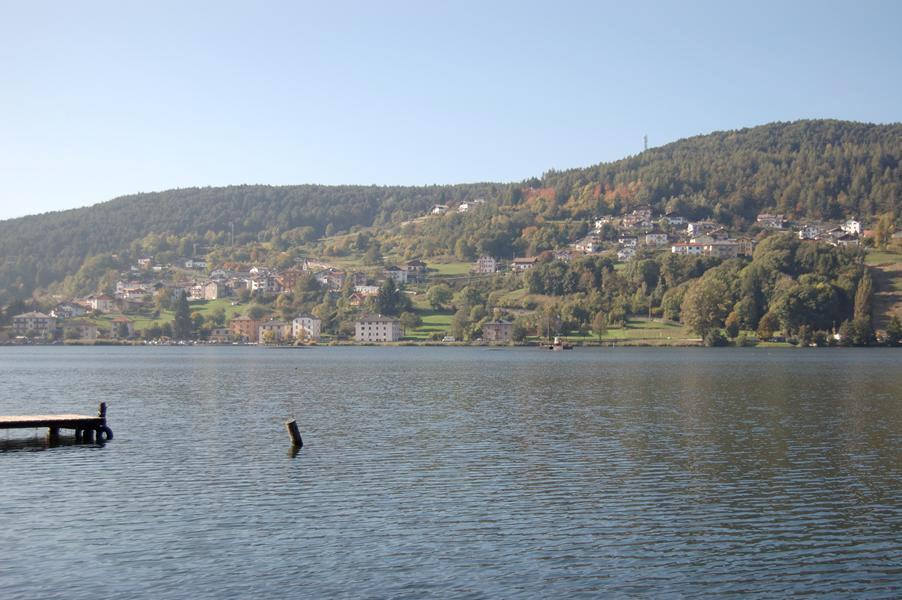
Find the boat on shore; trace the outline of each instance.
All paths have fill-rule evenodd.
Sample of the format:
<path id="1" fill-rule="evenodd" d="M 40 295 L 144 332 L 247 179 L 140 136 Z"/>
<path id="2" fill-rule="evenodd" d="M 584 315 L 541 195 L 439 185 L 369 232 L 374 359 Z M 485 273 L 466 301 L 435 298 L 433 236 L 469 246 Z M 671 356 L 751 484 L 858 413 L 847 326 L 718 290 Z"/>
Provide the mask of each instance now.
<path id="1" fill-rule="evenodd" d="M 562 340 L 559 336 L 555 336 L 552 344 L 545 346 L 548 350 L 556 351 L 571 350 L 573 349 L 573 345 L 569 343 Z"/>

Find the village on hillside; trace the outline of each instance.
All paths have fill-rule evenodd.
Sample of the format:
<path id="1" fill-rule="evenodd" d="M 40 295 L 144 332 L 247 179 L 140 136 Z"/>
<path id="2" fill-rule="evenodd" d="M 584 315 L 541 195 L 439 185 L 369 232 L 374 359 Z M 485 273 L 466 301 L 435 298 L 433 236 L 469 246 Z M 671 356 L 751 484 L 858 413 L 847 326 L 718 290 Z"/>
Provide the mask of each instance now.
<path id="1" fill-rule="evenodd" d="M 690 221 L 675 212 L 656 216 L 650 206 L 639 206 L 624 216 L 602 215 L 587 224 L 588 233 L 555 251 L 505 260 L 488 254 L 479 257 L 467 268 L 450 274 L 417 258 L 395 265 L 355 269 L 343 268 L 324 260 L 304 258 L 287 268 L 231 262 L 211 265 L 205 257 L 187 257 L 174 264 L 158 264 L 152 256 L 141 257 L 125 271 L 112 289 L 82 297 L 59 298 L 46 312 L 35 309 L 7 315 L 7 322 L 0 330 L 1 343 L 88 343 L 95 342 L 186 343 L 287 345 L 316 343 L 325 340 L 364 343 L 398 342 L 406 339 L 423 341 L 458 342 L 445 320 L 428 330 L 428 336 L 405 337 L 413 330 L 423 327 L 422 314 L 428 285 L 458 280 L 523 274 L 542 262 L 555 261 L 569 262 L 581 256 L 605 256 L 623 265 L 641 256 L 669 251 L 674 255 L 711 257 L 724 260 L 751 256 L 758 241 L 772 232 L 789 231 L 805 242 L 826 244 L 835 247 L 856 247 L 873 234 L 854 218 L 839 222 L 790 222 L 781 214 L 760 213 L 751 232 L 734 232 L 713 221 Z M 353 321 L 325 328 L 321 317 L 305 313 L 294 314 L 273 304 L 268 311 L 252 304 L 255 299 L 272 298 L 296 291 L 302 279 L 305 286 L 315 285 L 333 300 L 352 310 Z M 518 331 L 513 319 L 523 310 L 497 310 L 481 318 L 477 342 L 506 344 L 523 341 L 529 332 Z M 436 205 L 423 218 L 439 218 L 446 214 L 471 212 L 485 201 L 478 199 L 454 206 Z M 382 314 L 380 297 L 393 292 L 406 298 L 404 314 Z M 178 311 L 179 302 L 187 303 L 190 334 L 175 330 L 165 315 Z M 431 302 L 432 308 L 439 308 L 443 302 Z"/>

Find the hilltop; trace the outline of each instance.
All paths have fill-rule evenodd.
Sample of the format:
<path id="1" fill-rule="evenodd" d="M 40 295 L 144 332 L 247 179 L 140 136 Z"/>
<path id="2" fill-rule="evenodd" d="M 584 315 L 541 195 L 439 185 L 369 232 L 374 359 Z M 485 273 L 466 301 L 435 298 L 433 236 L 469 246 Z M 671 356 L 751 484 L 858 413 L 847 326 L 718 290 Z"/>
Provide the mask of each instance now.
<path id="1" fill-rule="evenodd" d="M 147 253 L 173 257 L 214 254 L 225 256 L 259 243 L 279 251 L 302 246 L 306 251 L 331 253 L 337 249 L 319 242 L 325 237 L 368 230 L 380 240 L 382 252 L 425 257 L 456 254 L 467 259 L 480 252 L 505 257 L 537 253 L 566 244 L 585 233 L 588 219 L 601 214 L 621 215 L 645 204 L 660 213 L 677 212 L 692 220 L 709 219 L 735 229 L 748 228 L 761 211 L 783 212 L 788 218 L 833 219 L 855 216 L 867 223 L 880 213 L 898 213 L 898 199 L 902 190 L 902 126 L 829 121 L 798 121 L 709 134 L 678 141 L 622 160 L 586 168 L 550 172 L 523 182 L 410 187 L 345 186 L 239 186 L 183 189 L 121 197 L 92 207 L 0 221 L 0 303 L 28 297 L 37 289 L 60 285 L 69 277 L 68 292 L 82 292 L 99 284 L 103 273 L 115 267 L 106 256 L 112 254 L 125 263 Z M 485 203 L 472 212 L 480 216 L 415 221 L 436 205 L 454 205 L 479 199 Z"/>

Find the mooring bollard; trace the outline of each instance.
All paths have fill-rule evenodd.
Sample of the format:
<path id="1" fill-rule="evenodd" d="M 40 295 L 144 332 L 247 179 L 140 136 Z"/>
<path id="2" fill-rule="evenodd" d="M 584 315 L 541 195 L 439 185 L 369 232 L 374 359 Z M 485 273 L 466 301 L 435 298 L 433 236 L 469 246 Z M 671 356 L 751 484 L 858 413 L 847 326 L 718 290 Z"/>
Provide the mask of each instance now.
<path id="1" fill-rule="evenodd" d="M 292 419 L 285 423 L 287 429 L 293 446 L 299 448 L 303 447 L 303 443 L 299 429 L 297 425 L 296 420 Z"/>

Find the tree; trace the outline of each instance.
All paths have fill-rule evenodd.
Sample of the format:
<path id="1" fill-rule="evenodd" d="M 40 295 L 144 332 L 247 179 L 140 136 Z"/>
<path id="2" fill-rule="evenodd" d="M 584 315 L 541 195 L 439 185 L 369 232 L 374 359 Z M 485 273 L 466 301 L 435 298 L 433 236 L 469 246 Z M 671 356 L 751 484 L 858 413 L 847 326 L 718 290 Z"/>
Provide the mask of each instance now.
<path id="1" fill-rule="evenodd" d="M 607 331 L 608 324 L 607 320 L 607 316 L 603 311 L 598 311 L 595 315 L 592 322 L 592 329 L 598 338 L 599 344 L 601 341 Z"/>
<path id="2" fill-rule="evenodd" d="M 448 285 L 440 283 L 430 287 L 427 292 L 427 299 L 431 307 L 436 310 L 440 310 L 452 300 L 453 296 L 453 292 Z"/>
<path id="3" fill-rule="evenodd" d="M 811 328 L 807 325 L 803 324 L 798 328 L 797 335 L 797 342 L 800 347 L 806 347 L 810 346 L 814 338 Z"/>
<path id="4" fill-rule="evenodd" d="M 860 279 L 856 290 L 854 302 L 854 320 L 865 320 L 870 322 L 871 316 L 871 305 L 873 290 L 873 284 L 870 272 L 866 270 L 862 275 Z"/>
<path id="5" fill-rule="evenodd" d="M 422 323 L 422 319 L 416 313 L 412 312 L 403 312 L 400 316 L 400 320 L 402 328 L 406 331 L 412 330 L 418 328 Z"/>
<path id="6" fill-rule="evenodd" d="M 730 297 L 727 287 L 719 277 L 703 277 L 690 286 L 681 305 L 681 319 L 690 329 L 704 338 L 709 331 L 722 326 Z"/>
<path id="7" fill-rule="evenodd" d="M 190 314 L 190 310 L 185 293 L 181 292 L 176 302 L 175 316 L 173 322 L 173 338 L 180 340 L 187 340 L 191 338 L 192 334 L 192 322 Z"/>
<path id="8" fill-rule="evenodd" d="M 758 327 L 756 332 L 757 338 L 761 341 L 767 340 L 773 337 L 774 333 L 779 326 L 779 321 L 777 316 L 771 312 L 767 312 L 759 321 Z"/>
<path id="9" fill-rule="evenodd" d="M 383 261 L 380 244 L 374 241 L 369 246 L 364 256 L 364 263 L 367 265 L 381 265 Z"/>
<path id="10" fill-rule="evenodd" d="M 396 316 L 410 307 L 410 300 L 404 292 L 396 286 L 395 281 L 391 278 L 387 278 L 380 287 L 378 292 L 373 301 L 375 309 L 380 314 L 392 316 Z"/>
<path id="11" fill-rule="evenodd" d="M 880 248 L 885 248 L 892 237 L 894 230 L 894 221 L 892 212 L 887 212 L 880 216 L 875 226 L 874 234 L 876 245 Z"/>
<path id="12" fill-rule="evenodd" d="M 734 309 L 727 317 L 725 321 L 725 327 L 726 335 L 731 339 L 735 339 L 739 335 L 740 327 L 740 320 L 736 311 Z"/>
<path id="13" fill-rule="evenodd" d="M 527 328 L 520 318 L 514 321 L 512 329 L 512 341 L 516 342 L 520 342 L 526 339 L 528 332 Z"/>
<path id="14" fill-rule="evenodd" d="M 469 335 L 470 325 L 466 310 L 462 309 L 456 312 L 452 319 L 449 330 L 451 336 L 460 341 L 467 339 Z"/>
<path id="15" fill-rule="evenodd" d="M 711 329 L 704 334 L 703 342 L 706 347 L 719 347 L 728 345 L 727 339 L 724 336 L 719 329 Z"/>
<path id="16" fill-rule="evenodd" d="M 252 319 L 260 319 L 264 317 L 269 311 L 263 306 L 257 305 L 255 304 L 249 308 L 247 312 L 247 316 Z"/>
<path id="17" fill-rule="evenodd" d="M 886 329 L 886 341 L 887 345 L 894 347 L 898 346 L 900 341 L 902 341 L 902 323 L 897 315 L 893 315 Z"/>

